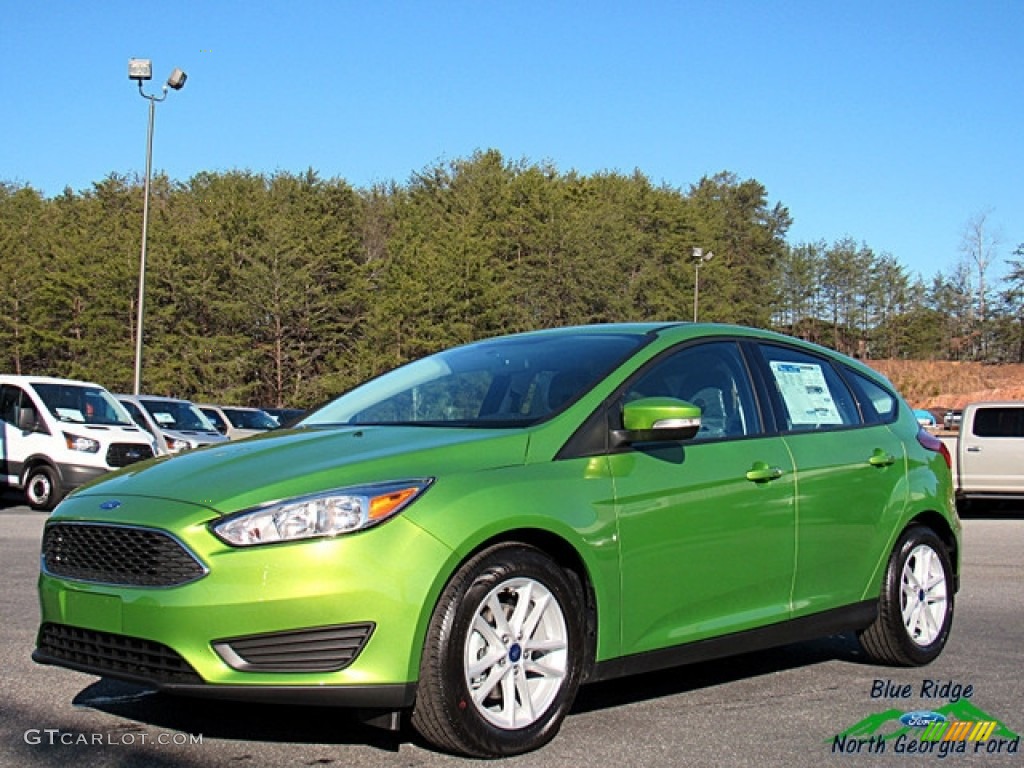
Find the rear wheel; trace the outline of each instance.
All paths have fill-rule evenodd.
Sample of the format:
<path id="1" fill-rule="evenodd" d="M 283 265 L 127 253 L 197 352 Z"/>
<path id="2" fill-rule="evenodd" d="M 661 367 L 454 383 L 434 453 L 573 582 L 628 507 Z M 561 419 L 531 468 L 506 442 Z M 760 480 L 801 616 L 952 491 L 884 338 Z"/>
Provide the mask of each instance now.
<path id="1" fill-rule="evenodd" d="M 63 490 L 58 476 L 55 470 L 46 465 L 40 465 L 30 469 L 26 475 L 24 486 L 24 493 L 26 501 L 33 510 L 51 511 L 63 497 Z"/>
<path id="2" fill-rule="evenodd" d="M 874 623 L 860 634 L 862 648 L 875 662 L 903 666 L 914 666 L 928 664 L 942 652 L 950 632 L 954 608 L 953 573 L 949 554 L 945 546 L 931 529 L 920 526 L 913 526 L 904 532 L 894 549 L 887 567 L 879 603 L 879 613 Z"/>
<path id="3" fill-rule="evenodd" d="M 574 699 L 583 669 L 584 631 L 581 588 L 575 576 L 568 574 L 537 549 L 517 544 L 502 544 L 481 553 L 462 566 L 445 589 L 429 627 L 421 665 L 418 698 L 411 720 L 422 737 L 444 750 L 482 758 L 512 755 L 536 749 L 555 736 Z"/>

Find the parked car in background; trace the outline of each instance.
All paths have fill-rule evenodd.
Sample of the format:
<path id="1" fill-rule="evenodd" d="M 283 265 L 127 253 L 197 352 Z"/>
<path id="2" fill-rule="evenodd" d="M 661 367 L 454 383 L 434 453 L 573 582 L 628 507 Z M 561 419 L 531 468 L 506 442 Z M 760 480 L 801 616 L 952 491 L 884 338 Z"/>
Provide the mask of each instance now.
<path id="1" fill-rule="evenodd" d="M 1024 400 L 969 403 L 963 410 L 957 434 L 942 437 L 952 458 L 952 469 L 957 499 L 962 503 L 1009 500 L 1024 501 Z"/>
<path id="2" fill-rule="evenodd" d="M 936 418 L 930 411 L 923 409 L 915 409 L 914 414 L 918 422 L 922 426 L 927 426 L 929 427 L 936 426 Z"/>
<path id="3" fill-rule="evenodd" d="M 307 411 L 305 409 L 268 407 L 262 409 L 272 417 L 282 427 L 290 426 L 306 415 Z"/>
<path id="4" fill-rule="evenodd" d="M 962 418 L 962 409 L 950 409 L 944 415 L 943 424 L 945 429 L 950 430 L 954 430 L 959 429 Z"/>
<path id="5" fill-rule="evenodd" d="M 128 414 L 103 387 L 95 383 L 47 377 L 12 375 L 0 375 L 0 484 L 23 490 L 26 502 L 33 509 L 50 510 L 71 490 L 110 471 L 154 456 L 155 448 L 152 438 L 137 427 Z"/>
<path id="6" fill-rule="evenodd" d="M 511 755 L 538 748 L 554 737 L 583 683 L 855 630 L 867 661 L 904 666 L 925 665 L 940 656 L 950 634 L 961 564 L 961 525 L 953 506 L 950 469 L 938 439 L 925 431 L 888 381 L 857 361 L 799 340 L 755 329 L 687 322 L 608 325 L 559 329 L 484 340 L 431 355 L 358 386 L 287 429 L 116 475 L 70 495 L 43 530 L 36 661 L 188 695 L 344 704 L 396 727 L 405 708 L 421 737 L 442 750 L 482 757 Z M 138 564 L 141 548 L 161 555 Z M 83 610 L 112 602 L 118 610 Z"/>
<path id="7" fill-rule="evenodd" d="M 235 406 L 221 406 L 209 404 L 200 404 L 199 408 L 215 427 L 219 433 L 226 436 L 230 439 L 239 439 L 248 437 L 278 428 L 280 424 L 270 415 L 259 408 Z"/>
<path id="8" fill-rule="evenodd" d="M 149 395 L 116 395 L 118 399 L 139 426 L 148 431 L 155 438 L 158 454 L 175 454 L 202 446 L 226 441 L 226 437 L 220 434 L 201 411 L 190 401 L 180 399 Z"/>

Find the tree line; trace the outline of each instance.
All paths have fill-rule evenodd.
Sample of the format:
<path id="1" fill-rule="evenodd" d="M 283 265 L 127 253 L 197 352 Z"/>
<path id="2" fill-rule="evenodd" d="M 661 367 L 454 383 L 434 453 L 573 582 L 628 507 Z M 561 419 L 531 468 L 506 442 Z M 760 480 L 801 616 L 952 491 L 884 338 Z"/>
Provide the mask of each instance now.
<path id="1" fill-rule="evenodd" d="M 508 160 L 494 149 L 426 167 L 407 180 L 357 189 L 341 179 L 323 179 L 316 173 L 203 172 L 182 183 L 159 175 L 151 184 L 143 332 L 143 392 L 236 404 L 312 406 L 377 373 L 446 346 L 492 335 L 558 325 L 693 318 L 696 272 L 695 247 L 715 255 L 699 267 L 699 319 L 775 328 L 858 356 L 1024 361 L 1024 246 L 1018 247 L 1003 285 L 986 285 L 980 259 L 930 279 L 910 275 L 898 261 L 851 239 L 791 245 L 786 240 L 791 214 L 759 182 L 726 172 L 701 179 L 684 190 L 654 183 L 643 174 L 561 172 L 549 164 Z M 114 391 L 129 391 L 133 383 L 143 187 L 138 178 L 111 175 L 86 190 L 46 198 L 27 185 L 0 181 L 0 266 L 6 288 L 0 293 L 0 371 L 90 379 Z"/>

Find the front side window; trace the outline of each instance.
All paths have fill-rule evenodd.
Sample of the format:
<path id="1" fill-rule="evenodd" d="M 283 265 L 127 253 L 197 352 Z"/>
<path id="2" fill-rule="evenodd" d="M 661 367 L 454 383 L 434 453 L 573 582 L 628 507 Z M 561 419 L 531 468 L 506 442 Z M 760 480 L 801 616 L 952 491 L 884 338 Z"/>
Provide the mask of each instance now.
<path id="1" fill-rule="evenodd" d="M 731 340 L 686 347 L 659 360 L 628 385 L 624 395 L 625 401 L 648 397 L 670 397 L 697 405 L 701 410 L 701 428 L 694 440 L 704 440 L 740 437 L 762 433 L 762 429 L 756 402 L 744 362 L 737 344 Z"/>
<path id="2" fill-rule="evenodd" d="M 788 431 L 807 431 L 859 425 L 862 421 L 851 392 L 828 360 L 792 348 L 763 344 L 760 348 L 767 364 L 772 382 L 783 409 L 785 421 L 784 428 Z"/>
<path id="3" fill-rule="evenodd" d="M 12 424 L 17 424 L 17 413 L 22 395 L 22 391 L 17 387 L 9 385 L 2 385 L 0 388 L 0 420 Z"/>

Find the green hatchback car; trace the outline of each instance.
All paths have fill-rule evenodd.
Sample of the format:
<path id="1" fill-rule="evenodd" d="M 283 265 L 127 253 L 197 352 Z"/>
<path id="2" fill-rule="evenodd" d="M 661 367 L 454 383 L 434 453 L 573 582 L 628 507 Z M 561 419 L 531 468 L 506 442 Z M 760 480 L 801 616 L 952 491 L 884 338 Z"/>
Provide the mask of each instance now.
<path id="1" fill-rule="evenodd" d="M 955 512 L 948 456 L 883 377 L 854 360 L 785 336 L 730 325 L 650 323 L 564 328 L 484 340 L 426 357 L 355 388 L 286 430 L 133 466 L 70 494 L 44 527 L 39 587 L 42 617 L 34 660 L 183 695 L 343 705 L 396 727 L 405 713 L 422 737 L 441 750 L 481 757 L 510 755 L 538 748 L 554 737 L 583 683 L 853 630 L 870 659 L 887 665 L 926 665 L 942 651 L 950 632 L 961 557 L 961 526 Z"/>

